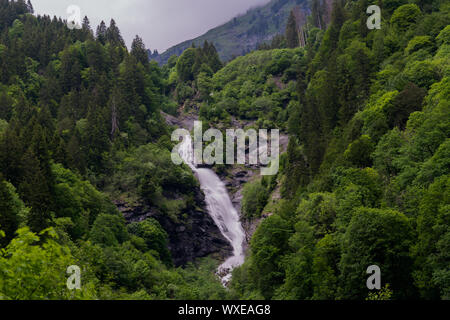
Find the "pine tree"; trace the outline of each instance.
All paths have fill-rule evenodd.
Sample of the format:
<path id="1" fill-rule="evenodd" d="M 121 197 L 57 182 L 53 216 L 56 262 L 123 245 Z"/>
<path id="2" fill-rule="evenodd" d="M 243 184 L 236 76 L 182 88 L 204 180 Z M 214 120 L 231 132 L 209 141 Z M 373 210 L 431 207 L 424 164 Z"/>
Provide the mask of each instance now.
<path id="1" fill-rule="evenodd" d="M 333 5 L 333 7 L 331 15 L 331 23 L 329 31 L 330 33 L 331 50 L 332 50 L 336 49 L 338 41 L 339 41 L 339 36 L 341 28 L 345 20 L 345 13 L 343 5 L 342 0 L 334 0 Z"/>
<path id="2" fill-rule="evenodd" d="M 297 24 L 295 15 L 293 10 L 292 10 L 289 17 L 286 29 L 286 39 L 288 48 L 295 48 L 299 46 L 299 41 Z"/>
<path id="3" fill-rule="evenodd" d="M 96 35 L 97 39 L 100 43 L 105 44 L 106 40 L 106 37 L 107 29 L 106 25 L 104 21 L 101 21 L 100 25 L 97 28 Z"/>
<path id="4" fill-rule="evenodd" d="M 3 173 L 5 179 L 18 186 L 20 180 L 21 174 L 21 159 L 23 152 L 23 147 L 22 142 L 18 128 L 18 126 L 14 120 L 8 127 L 2 136 L 0 136 L 0 172 Z"/>
<path id="5" fill-rule="evenodd" d="M 287 153 L 288 156 L 286 172 L 289 172 L 286 176 L 286 181 L 284 182 L 282 192 L 283 196 L 290 199 L 294 197 L 298 188 L 307 186 L 310 178 L 310 174 L 305 155 L 304 155 L 301 147 L 299 147 L 295 137 L 292 137 L 289 141 Z"/>
<path id="6" fill-rule="evenodd" d="M 93 40 L 93 32 L 90 23 L 90 21 L 86 15 L 83 19 L 82 26 L 82 31 L 84 35 L 84 36 L 83 40 L 89 40 L 87 39 Z"/>
<path id="7" fill-rule="evenodd" d="M 111 19 L 110 24 L 106 32 L 106 41 L 110 43 L 114 46 L 120 46 L 124 47 L 125 43 L 121 35 L 119 28 L 118 28 L 114 19 Z"/>
<path id="8" fill-rule="evenodd" d="M 68 167 L 72 170 L 77 171 L 84 175 L 86 167 L 86 156 L 81 147 L 81 140 L 80 135 L 77 129 L 75 129 L 68 143 L 67 143 L 65 152 L 67 156 L 67 163 Z"/>
<path id="9" fill-rule="evenodd" d="M 27 3 L 28 12 L 32 14 L 34 14 L 34 9 L 32 3 L 31 4 L 30 0 L 28 0 Z"/>
<path id="10" fill-rule="evenodd" d="M 88 114 L 87 120 L 88 124 L 87 128 L 86 137 L 87 140 L 83 144 L 86 150 L 86 153 L 88 157 L 88 167 L 92 168 L 97 171 L 103 169 L 104 159 L 104 153 L 109 151 L 110 145 L 109 136 L 107 130 L 107 121 L 105 118 L 101 108 L 94 104 L 91 104 Z"/>
<path id="11" fill-rule="evenodd" d="M 313 0 L 311 6 L 311 14 L 313 26 L 319 28 L 319 29 L 323 29 L 324 25 L 323 16 L 323 5 L 322 5 L 320 0 Z"/>
<path id="12" fill-rule="evenodd" d="M 49 183 L 40 165 L 39 160 L 31 148 L 30 147 L 23 157 L 22 161 L 23 175 L 22 180 L 19 186 L 19 190 L 20 194 L 27 206 L 32 209 L 28 218 L 27 225 L 35 232 L 39 232 L 48 227 L 50 222 L 51 216 L 50 208 L 52 200 L 51 192 L 49 187 Z"/>
<path id="13" fill-rule="evenodd" d="M 21 222 L 21 216 L 24 206 L 22 202 L 15 191 L 15 188 L 11 184 L 6 181 L 0 173 L 0 230 L 6 233 L 4 238 L 0 238 L 0 248 L 8 244 L 13 237 L 16 231 L 19 227 L 19 223 Z"/>
<path id="14" fill-rule="evenodd" d="M 138 62 L 140 62 L 143 66 L 147 66 L 149 62 L 149 57 L 143 41 L 137 34 L 136 36 L 132 43 L 131 50 L 131 55 L 135 57 Z"/>
<path id="15" fill-rule="evenodd" d="M 82 29 L 86 31 L 93 31 L 91 30 L 90 21 L 86 15 L 83 19 L 82 25 Z"/>
<path id="16" fill-rule="evenodd" d="M 205 40 L 204 50 L 207 54 L 208 65 L 212 70 L 215 73 L 223 67 L 221 66 L 223 66 L 216 48 L 213 43 L 209 43 Z"/>

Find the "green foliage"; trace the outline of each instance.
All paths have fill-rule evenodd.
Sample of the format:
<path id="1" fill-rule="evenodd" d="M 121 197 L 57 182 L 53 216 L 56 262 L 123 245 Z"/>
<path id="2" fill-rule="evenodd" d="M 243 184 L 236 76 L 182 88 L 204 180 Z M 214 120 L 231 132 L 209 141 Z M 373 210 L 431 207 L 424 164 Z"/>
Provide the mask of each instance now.
<path id="1" fill-rule="evenodd" d="M 133 150 L 117 153 L 113 161 L 114 173 L 107 180 L 109 185 L 108 190 L 115 198 L 123 199 L 131 203 L 141 201 L 162 211 L 168 215 L 174 220 L 178 219 L 181 211 L 191 205 L 192 195 L 198 185 L 192 173 L 188 167 L 174 165 L 171 159 L 171 151 L 162 148 L 154 144 L 147 144 Z"/>
<path id="2" fill-rule="evenodd" d="M 81 30 L 68 30 L 63 21 L 29 14 L 32 10 L 23 1 L 7 2 L 0 6 L 0 229 L 0 298 L 7 299 L 323 299 L 449 299 L 449 187 L 450 81 L 449 6 L 441 2 L 383 0 L 383 30 L 366 30 L 365 4 L 337 1 L 329 13 L 324 1 L 313 1 L 306 27 L 306 47 L 298 49 L 297 25 L 291 11 L 295 1 L 280 1 L 255 9 L 208 34 L 214 36 L 228 28 L 239 32 L 215 38 L 216 46 L 202 40 L 161 68 L 150 59 L 142 39 L 137 36 L 129 53 L 113 19 L 110 24 L 100 23 L 95 38 L 86 18 Z M 221 128 L 240 121 L 256 128 L 278 128 L 290 134 L 287 153 L 281 156 L 281 172 L 270 179 L 255 180 L 244 187 L 242 209 L 245 218 L 262 220 L 252 238 L 246 263 L 234 270 L 229 292 L 224 289 L 214 274 L 219 262 L 211 259 L 196 261 L 183 269 L 173 269 L 168 244 L 169 234 L 160 226 L 169 223 L 189 226 L 189 212 L 196 209 L 199 187 L 189 167 L 172 165 L 170 135 L 159 109 L 172 114 L 199 111 L 201 119 Z M 275 37 L 271 44 L 223 65 L 218 54 L 231 56 L 229 48 L 247 40 L 282 31 L 287 35 Z M 66 268 L 75 263 L 83 270 L 83 290 L 75 293 L 65 290 Z M 156 218 L 128 224 L 106 195 L 121 206 L 137 208 Z M 375 264 L 381 266 L 383 290 L 369 293 L 365 286 L 367 266 Z M 241 40 L 223 42 L 238 35 Z"/>
<path id="3" fill-rule="evenodd" d="M 23 35 L 24 31 L 24 27 L 23 23 L 19 20 L 17 18 L 13 23 L 12 27 L 9 31 L 9 35 L 11 38 L 15 38 L 20 37 Z"/>
<path id="4" fill-rule="evenodd" d="M 421 12 L 418 6 L 414 4 L 406 4 L 397 8 L 394 12 L 391 17 L 390 22 L 397 30 L 404 31 L 411 25 L 415 23 Z"/>
<path id="5" fill-rule="evenodd" d="M 90 232 L 90 238 L 94 243 L 101 244 L 107 246 L 117 246 L 127 240 L 128 240 L 129 236 L 126 229 L 125 222 L 124 218 L 118 215 L 101 214 L 95 219 L 94 223 Z"/>
<path id="6" fill-rule="evenodd" d="M 50 229 L 42 231 L 38 236 L 27 228 L 18 229 L 17 236 L 6 248 L 0 250 L 0 298 L 8 300 L 38 300 L 51 299 L 56 300 L 63 299 L 67 299 L 71 296 L 66 286 L 66 271 L 67 267 L 73 264 L 73 259 L 67 247 L 60 246 L 55 240 L 56 235 L 54 231 Z M 40 237 L 48 238 L 39 244 Z"/>
<path id="7" fill-rule="evenodd" d="M 336 216 L 336 199 L 334 194 L 318 193 L 308 194 L 308 198 L 301 201 L 297 209 L 297 214 L 301 220 L 307 221 L 308 224 L 314 227 L 314 234 L 317 238 L 321 238 L 334 231 L 334 223 Z"/>
<path id="8" fill-rule="evenodd" d="M 19 227 L 23 225 L 26 220 L 29 213 L 29 209 L 27 209 L 17 193 L 15 187 L 10 183 L 2 179 L 1 174 L 0 177 L 0 228 L 4 233 L 3 237 L 0 237 L 0 246 L 2 247 L 6 246 L 13 237 L 16 231 Z"/>
<path id="9" fill-rule="evenodd" d="M 145 241 L 146 249 L 150 250 L 154 250 L 158 253 L 159 257 L 165 264 L 170 266 L 172 264 L 171 260 L 170 253 L 167 246 L 168 244 L 168 236 L 166 232 L 156 220 L 152 219 L 148 219 L 140 223 L 133 223 L 127 226 L 129 233 L 137 236 L 141 238 Z"/>
<path id="10" fill-rule="evenodd" d="M 369 167 L 371 164 L 371 155 L 374 150 L 375 146 L 370 137 L 366 135 L 363 135 L 357 140 L 351 143 L 345 152 L 344 157 L 353 164 L 360 167 Z"/>
<path id="11" fill-rule="evenodd" d="M 406 55 L 407 54 L 412 54 L 412 53 L 421 49 L 428 49 L 432 48 L 433 44 L 432 40 L 430 36 L 416 36 L 411 40 L 409 41 L 408 45 L 405 50 Z"/>
<path id="12" fill-rule="evenodd" d="M 207 74 L 211 75 L 220 69 L 222 65 L 218 56 L 216 49 L 213 44 L 209 44 L 206 40 L 202 47 L 198 48 L 193 47 L 186 50 L 181 54 L 176 63 L 176 69 L 178 77 L 180 82 L 184 82 L 191 81 L 195 80 L 199 74 L 203 72 Z"/>
<path id="13" fill-rule="evenodd" d="M 271 204 L 274 219 L 282 220 L 293 233 L 288 233 L 288 248 L 284 243 L 271 246 L 257 241 L 271 234 L 265 219 L 253 237 L 250 256 L 242 267 L 235 271 L 231 289 L 238 298 L 315 299 L 358 299 L 379 300 L 402 299 L 447 299 L 448 293 L 448 229 L 449 119 L 448 39 L 448 7 L 437 4 L 409 4 L 403 1 L 383 1 L 383 14 L 392 16 L 380 31 L 369 31 L 365 28 L 366 16 L 357 14 L 360 7 L 347 2 L 345 6 L 335 5 L 330 25 L 323 32 L 311 27 L 324 24 L 320 4 L 314 0 L 312 10 L 317 14 L 311 19 L 306 51 L 308 66 L 299 65 L 297 87 L 300 103 L 288 109 L 290 141 L 278 179 L 281 183 L 281 200 Z M 374 264 L 382 269 L 382 290 L 370 293 L 366 287 L 367 267 Z M 265 279 L 269 287 L 256 282 L 268 273 L 272 276 Z M 238 74 L 228 72 L 229 77 L 237 78 Z M 269 264 L 269 258 L 278 262 Z"/>
<path id="14" fill-rule="evenodd" d="M 258 120 L 258 126 L 268 128 L 276 126 L 282 128 L 286 127 L 287 114 L 289 102 L 297 99 L 294 79 L 298 68 L 303 62 L 303 56 L 301 49 L 283 49 L 281 50 L 266 50 L 254 52 L 244 57 L 237 58 L 213 75 L 210 86 L 210 98 L 208 98 L 208 105 L 204 106 L 201 114 L 204 120 L 211 122 L 217 122 L 221 120 L 226 120 L 231 116 L 247 119 Z"/>
<path id="15" fill-rule="evenodd" d="M 417 259 L 417 268 L 414 272 L 414 276 L 415 282 L 420 291 L 423 298 L 430 299 L 436 299 L 438 298 L 447 299 L 449 290 L 447 261 L 448 259 L 448 244 L 444 243 L 448 240 L 450 223 L 449 198 L 449 175 L 447 174 L 436 180 L 424 193 L 419 203 L 419 211 L 417 219 L 417 223 L 418 241 L 414 248 L 414 255 Z"/>
<path id="16" fill-rule="evenodd" d="M 81 30 L 70 30 L 61 19 L 31 14 L 31 8 L 23 1 L 3 1 L 0 5 L 0 184 L 0 256 L 0 299 L 189 299 L 226 298 L 226 292 L 213 272 L 218 263 L 210 260 L 180 270 L 173 268 L 168 245 L 168 235 L 158 222 L 152 219 L 128 226 L 123 216 L 109 199 L 154 212 L 161 219 L 172 218 L 173 223 L 188 224 L 186 212 L 193 211 L 197 205 L 194 194 L 200 191 L 190 169 L 172 164 L 169 130 L 160 112 L 160 107 L 175 115 L 178 108 L 172 97 L 166 95 L 177 85 L 176 58 L 171 59 L 168 70 L 148 61 L 148 54 L 142 39 L 137 35 L 128 53 L 116 22 L 112 19 L 108 28 L 104 22 L 99 25 L 95 36 L 86 17 Z M 183 85 L 183 89 L 200 90 L 202 99 L 208 99 L 212 74 L 222 66 L 213 44 L 206 43 L 196 53 L 191 69 L 199 81 Z M 80 266 L 82 273 L 82 290 L 68 291 L 66 287 L 67 267 L 74 264 Z M 197 93 L 193 91 L 183 93 L 187 98 Z M 164 78 L 170 74 L 171 82 Z"/>
<path id="17" fill-rule="evenodd" d="M 439 76 L 434 65 L 429 61 L 416 61 L 411 64 L 405 69 L 405 76 L 407 80 L 413 82 L 419 87 L 428 89 L 433 83 L 439 80 Z"/>
<path id="18" fill-rule="evenodd" d="M 267 299 L 271 298 L 274 293 L 275 287 L 280 284 L 283 278 L 283 274 L 282 269 L 279 263 L 281 257 L 288 245 L 287 241 L 291 231 L 287 222 L 277 215 L 264 220 L 254 235 L 251 242 L 252 257 L 251 264 L 249 268 L 258 272 L 251 272 L 252 279 L 250 280 L 257 290 Z"/>
<path id="19" fill-rule="evenodd" d="M 450 25 L 447 25 L 439 34 L 436 38 L 438 44 L 440 45 L 449 44 L 450 42 Z"/>
<path id="20" fill-rule="evenodd" d="M 411 285 L 411 276 L 410 272 L 411 260 L 409 253 L 412 237 L 412 229 L 406 215 L 390 210 L 361 208 L 356 210 L 344 236 L 343 251 L 339 266 L 341 271 L 341 287 L 340 294 L 344 299 L 357 298 L 362 299 L 366 296 L 367 289 L 364 282 L 359 279 L 365 279 L 364 275 L 368 266 L 373 264 L 377 265 L 383 270 L 384 282 L 390 284 L 398 298 L 405 298 L 409 296 Z"/>
<path id="21" fill-rule="evenodd" d="M 267 202 L 268 195 L 268 191 L 264 185 L 263 187 L 261 180 L 257 180 L 246 184 L 243 190 L 242 211 L 245 217 L 250 219 L 252 218 L 259 217 Z"/>
<path id="22" fill-rule="evenodd" d="M 299 41 L 297 24 L 295 16 L 293 11 L 291 11 L 287 24 L 286 31 L 286 39 L 287 47 L 290 48 L 295 48 L 299 46 Z"/>
<path id="23" fill-rule="evenodd" d="M 373 292 L 370 292 L 368 298 L 366 298 L 366 300 L 371 301 L 382 301 L 391 300 L 391 298 L 393 294 L 392 290 L 389 289 L 389 284 L 385 284 L 387 285 L 381 289 L 381 290 Z"/>
<path id="24" fill-rule="evenodd" d="M 398 128 L 394 128 L 394 129 L 382 137 L 380 141 L 377 145 L 376 149 L 372 155 L 374 162 L 374 166 L 379 172 L 388 177 L 392 177 L 393 175 L 397 175 L 401 170 L 401 166 L 397 163 L 396 159 L 398 159 L 401 153 L 400 149 L 405 143 L 405 138 Z"/>
<path id="25" fill-rule="evenodd" d="M 185 50 L 178 60 L 176 66 L 177 73 L 180 81 L 183 82 L 191 80 L 195 79 L 194 78 L 193 70 L 192 69 L 195 62 L 196 50 L 197 49 L 192 48 L 188 48 L 190 49 Z"/>
<path id="26" fill-rule="evenodd" d="M 108 201 L 104 195 L 97 190 L 87 181 L 83 181 L 76 175 L 69 170 L 65 169 L 60 165 L 53 165 L 52 170 L 55 176 L 54 196 L 56 205 L 59 209 L 56 215 L 57 218 L 70 218 L 73 223 L 73 227 L 68 230 L 73 239 L 77 239 L 89 233 L 90 228 L 100 213 L 114 213 L 115 209 L 112 204 Z"/>

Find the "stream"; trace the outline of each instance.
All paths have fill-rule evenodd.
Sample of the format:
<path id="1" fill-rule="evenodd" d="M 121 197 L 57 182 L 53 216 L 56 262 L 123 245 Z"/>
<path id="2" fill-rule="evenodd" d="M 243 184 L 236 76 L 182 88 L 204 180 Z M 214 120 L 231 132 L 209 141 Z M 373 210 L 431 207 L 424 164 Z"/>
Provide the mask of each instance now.
<path id="1" fill-rule="evenodd" d="M 245 233 L 241 224 L 239 215 L 233 205 L 225 185 L 216 174 L 214 171 L 206 168 L 197 168 L 194 164 L 194 156 L 192 139 L 190 135 L 186 135 L 183 139 L 183 141 L 179 147 L 178 152 L 183 160 L 192 170 L 197 176 L 205 196 L 205 201 L 207 205 L 208 212 L 223 235 L 231 244 L 233 249 L 233 255 L 226 260 L 223 264 L 219 266 L 217 273 L 221 279 L 223 285 L 226 286 L 231 279 L 233 269 L 243 264 L 245 258 L 244 249 Z"/>

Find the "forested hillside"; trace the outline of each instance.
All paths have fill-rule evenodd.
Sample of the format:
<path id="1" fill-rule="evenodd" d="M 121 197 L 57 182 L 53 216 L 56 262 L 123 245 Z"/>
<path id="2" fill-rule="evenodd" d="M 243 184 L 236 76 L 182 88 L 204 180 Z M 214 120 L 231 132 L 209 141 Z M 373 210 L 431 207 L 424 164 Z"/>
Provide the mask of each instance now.
<path id="1" fill-rule="evenodd" d="M 287 154 L 282 158 L 282 170 L 278 177 L 282 199 L 274 203 L 254 205 L 254 197 L 265 189 L 269 194 L 274 187 L 262 180 L 247 195 L 254 216 L 267 216 L 252 238 L 250 254 L 245 264 L 233 273 L 232 294 L 237 298 L 294 299 L 441 299 L 450 299 L 450 206 L 449 154 L 450 114 L 450 5 L 444 1 L 379 1 L 382 7 L 382 30 L 368 30 L 366 25 L 368 1 L 339 1 L 334 2 L 331 25 L 325 30 L 310 28 L 307 45 L 298 54 L 298 96 L 298 101 L 288 108 L 290 141 Z M 384 288 L 380 293 L 368 295 L 366 270 L 369 265 L 380 266 Z M 259 113 L 258 120 L 272 121 L 271 112 Z M 254 91 L 256 100 L 271 97 L 266 90 L 259 94 Z"/>
<path id="2" fill-rule="evenodd" d="M 448 299 L 450 293 L 449 252 L 449 184 L 450 82 L 449 78 L 450 46 L 450 6 L 443 1 L 382 1 L 382 26 L 380 30 L 369 30 L 366 25 L 368 1 L 339 1 L 334 1 L 330 24 L 325 28 L 322 24 L 326 2 L 312 0 L 313 16 L 309 20 L 306 46 L 299 48 L 299 40 L 292 36 L 299 27 L 289 23 L 285 34 L 260 50 L 235 59 L 216 73 L 194 67 L 195 48 L 190 49 L 164 66 L 174 93 L 185 109 L 199 109 L 200 117 L 212 126 L 227 127 L 239 120 L 256 128 L 279 128 L 290 133 L 288 152 L 281 157 L 282 168 L 277 177 L 256 179 L 245 186 L 242 207 L 243 220 L 263 220 L 251 239 L 249 256 L 243 266 L 234 271 L 230 294 L 235 299 Z M 383 291 L 369 295 L 366 285 L 366 269 L 371 265 L 378 265 L 382 271 Z"/>
<path id="3" fill-rule="evenodd" d="M 369 1 L 335 0 L 330 14 L 327 1 L 310 0 L 311 15 L 302 28 L 287 10 L 282 33 L 258 49 L 227 63 L 211 38 L 170 57 L 164 67 L 149 61 L 148 52 L 139 36 L 127 50 L 116 22 L 102 23 L 93 31 L 86 17 L 81 30 L 70 30 L 61 19 L 33 15 L 32 5 L 23 1 L 0 0 L 0 299 L 312 299 L 317 300 L 450 299 L 450 4 L 444 0 L 376 0 L 382 11 L 381 29 L 369 30 L 366 25 Z M 280 156 L 280 170 L 276 176 L 254 177 L 243 188 L 241 220 L 257 229 L 251 236 L 245 264 L 234 270 L 231 282 L 225 289 L 214 272 L 229 250 L 205 210 L 199 185 L 188 166 L 175 166 L 171 160 L 171 129 L 160 112 L 176 117 L 198 116 L 205 125 L 222 129 L 235 127 L 279 129 L 290 137 L 287 151 Z M 72 265 L 81 266 L 83 290 L 71 291 L 66 288 L 66 267 Z M 381 267 L 382 290 L 368 292 L 366 269 L 372 264 Z M 223 176 L 233 176 L 233 166 L 217 165 L 213 169 Z M 270 5 L 283 7 L 288 1 L 278 0 Z M 217 247 L 205 249 L 205 242 Z"/>
<path id="4" fill-rule="evenodd" d="M 191 223 L 188 218 L 197 206 L 198 184 L 188 168 L 173 165 L 170 159 L 172 147 L 168 128 L 160 114 L 160 107 L 169 101 L 164 95 L 165 82 L 156 63 L 149 63 L 145 46 L 137 36 L 129 53 L 113 19 L 108 27 L 103 23 L 93 32 L 86 17 L 81 30 L 69 30 L 61 19 L 32 15 L 32 5 L 23 1 L 0 0 L 0 231 L 0 299 L 64 299 L 68 298 L 101 299 L 191 299 L 224 298 L 225 291 L 213 274 L 217 262 L 206 260 L 198 268 L 191 265 L 184 269 L 175 269 L 168 243 L 170 237 L 157 220 L 149 218 L 141 222 L 127 223 L 112 201 L 131 203 L 137 202 L 156 217 L 182 225 Z M 73 293 L 66 288 L 66 268 L 71 265 L 79 265 L 83 276 L 83 290 Z"/>

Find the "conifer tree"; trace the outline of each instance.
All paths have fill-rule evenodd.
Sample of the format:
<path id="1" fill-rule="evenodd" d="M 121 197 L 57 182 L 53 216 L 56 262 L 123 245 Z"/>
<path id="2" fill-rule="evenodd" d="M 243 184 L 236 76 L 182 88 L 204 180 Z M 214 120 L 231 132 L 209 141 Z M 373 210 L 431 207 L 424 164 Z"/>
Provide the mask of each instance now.
<path id="1" fill-rule="evenodd" d="M 110 24 L 110 25 L 106 31 L 106 35 L 105 37 L 107 42 L 111 43 L 114 46 L 120 46 L 124 47 L 125 43 L 121 35 L 119 28 L 118 28 L 114 19 L 111 19 Z"/>
<path id="2" fill-rule="evenodd" d="M 138 62 L 140 62 L 143 66 L 147 66 L 149 62 L 149 57 L 143 41 L 137 34 L 136 36 L 132 43 L 131 50 L 131 55 L 135 57 Z"/>
<path id="3" fill-rule="evenodd" d="M 23 203 L 20 199 L 13 185 L 7 182 L 0 172 L 0 230 L 5 231 L 5 237 L 1 238 L 0 236 L 0 247 L 7 245 L 14 235 L 20 224 L 26 216 L 24 216 L 26 211 Z"/>
<path id="4" fill-rule="evenodd" d="M 34 9 L 32 4 L 30 0 L 27 0 L 27 5 L 28 11 L 29 13 L 34 14 Z"/>
<path id="5" fill-rule="evenodd" d="M 23 148 L 22 141 L 15 119 L 10 125 L 9 125 L 4 133 L 0 138 L 0 170 L 3 174 L 5 179 L 18 186 L 20 180 L 21 174 L 21 159 L 23 152 Z"/>
<path id="6" fill-rule="evenodd" d="M 331 50 L 332 50 L 336 49 L 338 41 L 339 41 L 339 34 L 342 26 L 345 20 L 345 13 L 343 5 L 342 0 L 334 0 L 333 5 L 331 16 L 331 23 L 329 31 L 330 33 Z"/>
<path id="7" fill-rule="evenodd" d="M 83 19 L 82 26 L 83 30 L 90 31 L 92 31 L 90 24 L 90 21 L 86 15 Z"/>
<path id="8" fill-rule="evenodd" d="M 29 148 L 22 158 L 22 167 L 23 173 L 22 180 L 19 186 L 19 190 L 20 194 L 27 206 L 31 208 L 31 211 L 28 218 L 27 225 L 35 232 L 39 232 L 48 227 L 51 219 L 51 212 L 50 212 L 52 197 L 48 182 L 42 169 L 38 158 L 31 148 Z"/>
<path id="9" fill-rule="evenodd" d="M 205 40 L 204 51 L 205 51 L 207 55 L 207 59 L 209 67 L 211 68 L 214 73 L 221 69 L 222 67 L 223 66 L 216 48 L 213 43 L 209 43 Z"/>
<path id="10" fill-rule="evenodd" d="M 323 19 L 323 5 L 320 0 L 313 0 L 311 6 L 311 15 L 313 26 L 322 29 L 325 27 Z"/>
<path id="11" fill-rule="evenodd" d="M 293 10 L 292 10 L 289 16 L 289 17 L 286 29 L 286 39 L 288 48 L 295 48 L 299 46 L 298 30 L 297 25 L 296 18 Z"/>
<path id="12" fill-rule="evenodd" d="M 88 158 L 88 166 L 97 170 L 101 170 L 104 164 L 103 157 L 105 152 L 109 151 L 110 145 L 109 136 L 107 130 L 107 121 L 105 118 L 101 108 L 94 104 L 91 104 L 88 114 L 87 119 L 87 128 L 86 137 L 87 141 L 85 141 L 84 145 L 87 152 Z"/>
<path id="13" fill-rule="evenodd" d="M 87 39 L 93 40 L 93 32 L 90 23 L 90 21 L 86 15 L 83 19 L 82 26 L 82 31 L 84 35 L 84 40 L 89 40 Z"/>
<path id="14" fill-rule="evenodd" d="M 97 39 L 100 43 L 105 44 L 106 40 L 107 29 L 106 25 L 104 21 L 101 21 L 100 25 L 97 28 L 96 35 Z"/>

